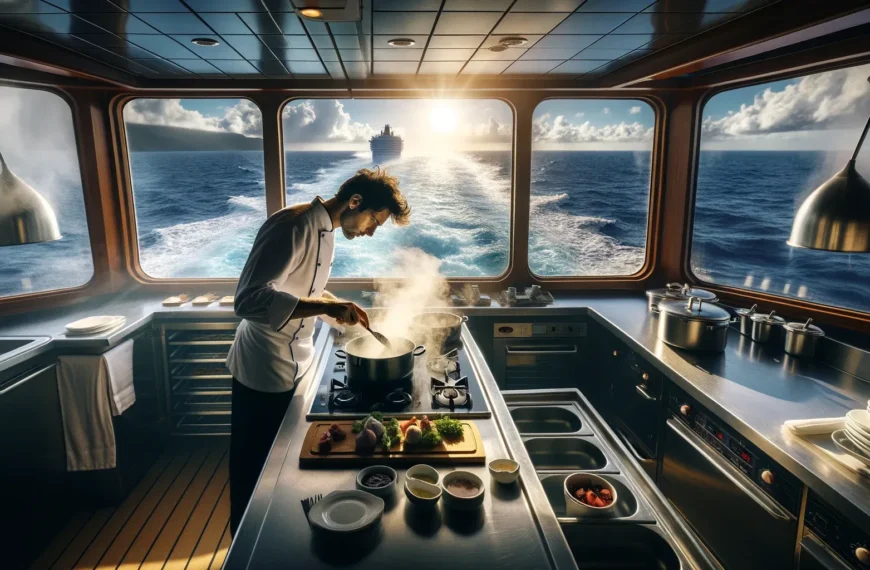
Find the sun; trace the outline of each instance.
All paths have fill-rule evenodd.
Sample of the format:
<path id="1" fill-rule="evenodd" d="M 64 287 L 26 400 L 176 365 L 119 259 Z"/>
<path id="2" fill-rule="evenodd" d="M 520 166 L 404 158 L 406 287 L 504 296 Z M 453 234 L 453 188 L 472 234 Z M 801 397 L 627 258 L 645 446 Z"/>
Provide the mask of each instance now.
<path id="1" fill-rule="evenodd" d="M 430 115 L 430 124 L 433 131 L 437 133 L 452 133 L 457 128 L 457 115 L 455 110 L 450 105 L 442 103 L 437 103 L 433 108 Z"/>

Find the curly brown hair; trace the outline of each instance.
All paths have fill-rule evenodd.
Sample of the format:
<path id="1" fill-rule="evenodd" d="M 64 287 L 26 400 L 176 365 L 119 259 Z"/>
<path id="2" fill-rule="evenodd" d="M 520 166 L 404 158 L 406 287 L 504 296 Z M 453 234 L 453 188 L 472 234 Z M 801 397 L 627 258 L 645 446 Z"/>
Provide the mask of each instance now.
<path id="1" fill-rule="evenodd" d="M 399 188 L 399 182 L 398 178 L 389 174 L 386 170 L 377 166 L 373 169 L 360 169 L 355 175 L 344 182 L 340 187 L 336 195 L 340 201 L 348 201 L 354 194 L 359 194 L 362 198 L 360 209 L 362 211 L 369 209 L 376 211 L 389 210 L 393 221 L 396 225 L 403 226 L 409 224 L 411 211 L 406 199 Z"/>

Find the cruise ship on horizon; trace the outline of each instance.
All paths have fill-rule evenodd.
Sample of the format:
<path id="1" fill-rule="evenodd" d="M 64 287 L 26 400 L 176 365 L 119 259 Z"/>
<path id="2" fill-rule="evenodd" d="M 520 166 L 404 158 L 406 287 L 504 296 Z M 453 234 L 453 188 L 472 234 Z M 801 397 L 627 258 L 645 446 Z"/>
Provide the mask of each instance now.
<path id="1" fill-rule="evenodd" d="M 393 159 L 401 157 L 403 146 L 403 139 L 392 131 L 390 125 L 386 124 L 382 132 L 370 139 L 370 147 L 372 154 L 372 158 L 374 162 Z"/>

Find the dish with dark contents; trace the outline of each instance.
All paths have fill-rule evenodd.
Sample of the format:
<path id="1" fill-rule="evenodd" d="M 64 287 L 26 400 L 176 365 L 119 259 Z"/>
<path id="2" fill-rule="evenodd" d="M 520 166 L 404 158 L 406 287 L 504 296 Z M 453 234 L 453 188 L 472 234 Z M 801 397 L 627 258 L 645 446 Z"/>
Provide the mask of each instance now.
<path id="1" fill-rule="evenodd" d="M 390 484 L 393 480 L 389 474 L 385 473 L 372 473 L 365 477 L 362 482 L 364 486 L 372 488 L 383 488 Z"/>
<path id="2" fill-rule="evenodd" d="M 452 494 L 461 498 L 470 498 L 480 494 L 480 487 L 474 482 L 470 480 L 462 478 L 455 478 L 446 484 L 446 489 Z"/>
<path id="3" fill-rule="evenodd" d="M 599 486 L 595 486 L 587 488 L 581 487 L 572 489 L 571 493 L 578 500 L 588 506 L 598 508 L 602 508 L 610 506 L 613 502 L 613 497 L 612 493 L 609 489 Z"/>

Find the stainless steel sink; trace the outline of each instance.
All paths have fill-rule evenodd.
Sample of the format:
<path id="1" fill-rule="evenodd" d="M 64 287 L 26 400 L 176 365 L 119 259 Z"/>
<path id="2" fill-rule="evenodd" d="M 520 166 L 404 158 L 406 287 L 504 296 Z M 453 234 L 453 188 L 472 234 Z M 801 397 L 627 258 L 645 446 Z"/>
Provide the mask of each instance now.
<path id="1" fill-rule="evenodd" d="M 578 437 L 569 438 L 533 438 L 525 441 L 525 446 L 532 462 L 538 470 L 600 470 L 606 467 L 608 461 L 601 449 L 594 442 Z"/>
<path id="2" fill-rule="evenodd" d="M 553 433 L 574 433 L 580 431 L 582 427 L 582 421 L 578 416 L 566 408 L 553 406 L 535 406 L 533 407 L 518 407 L 510 410 L 511 416 L 520 434 Z"/>
<path id="3" fill-rule="evenodd" d="M 682 566 L 679 557 L 671 545 L 654 525 L 628 524 L 624 525 L 590 524 L 563 524 L 562 529 L 579 568 L 602 568 L 628 570 L 655 569 L 666 570 L 679 570 Z"/>
<path id="4" fill-rule="evenodd" d="M 48 342 L 51 338 L 47 336 L 36 336 L 34 337 L 0 337 L 0 363 L 5 363 L 10 360 L 14 359 Z"/>

